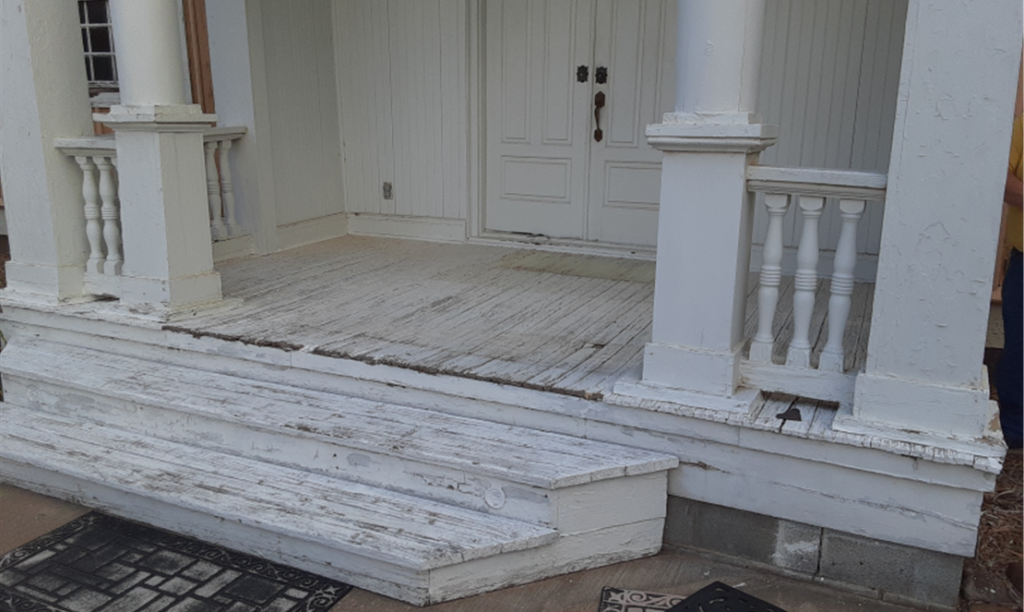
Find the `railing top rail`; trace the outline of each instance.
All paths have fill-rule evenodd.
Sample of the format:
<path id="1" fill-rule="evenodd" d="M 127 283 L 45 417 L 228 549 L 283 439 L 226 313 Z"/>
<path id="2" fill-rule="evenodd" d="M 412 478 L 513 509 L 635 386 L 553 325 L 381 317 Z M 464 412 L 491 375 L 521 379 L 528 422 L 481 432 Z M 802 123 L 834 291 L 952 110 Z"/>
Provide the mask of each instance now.
<path id="1" fill-rule="evenodd" d="M 95 136 L 72 138 L 57 138 L 54 142 L 54 146 L 68 156 L 112 156 L 116 155 L 116 147 L 113 135 L 99 135 Z"/>
<path id="2" fill-rule="evenodd" d="M 887 184 L 887 176 L 883 173 L 847 170 L 761 166 L 750 166 L 747 171 L 748 189 L 757 192 L 781 193 L 825 197 L 833 197 L 872 200 L 884 200 Z"/>
<path id="3" fill-rule="evenodd" d="M 68 156 L 116 156 L 115 135 L 109 134 L 102 135 L 66 138 L 58 138 L 54 140 L 54 146 Z M 204 142 L 216 142 L 228 140 L 238 140 L 247 134 L 247 126 L 208 127 L 204 132 Z"/>
<path id="4" fill-rule="evenodd" d="M 242 138 L 247 132 L 247 126 L 226 126 L 222 127 L 211 127 L 204 131 L 204 142 L 209 142 L 231 140 L 233 141 Z"/>

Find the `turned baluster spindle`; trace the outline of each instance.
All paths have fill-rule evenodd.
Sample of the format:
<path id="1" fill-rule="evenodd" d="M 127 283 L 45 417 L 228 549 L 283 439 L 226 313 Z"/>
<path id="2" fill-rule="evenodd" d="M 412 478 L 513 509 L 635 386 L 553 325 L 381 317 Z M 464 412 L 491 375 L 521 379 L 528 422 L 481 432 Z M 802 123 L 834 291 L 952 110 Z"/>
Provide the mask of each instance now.
<path id="1" fill-rule="evenodd" d="M 76 156 L 75 159 L 83 173 L 82 192 L 84 200 L 84 210 L 86 221 L 86 234 L 90 250 L 90 255 L 86 265 L 86 271 L 102 273 L 103 269 L 104 256 L 102 243 L 103 237 L 102 233 L 101 212 L 99 201 L 99 190 L 96 177 L 96 167 L 91 159 L 86 156 Z"/>
<path id="2" fill-rule="evenodd" d="M 223 222 L 222 213 L 222 203 L 220 191 L 220 182 L 216 162 L 216 156 L 217 142 L 206 142 L 205 147 L 206 175 L 211 225 L 211 234 L 214 241 L 226 236 L 226 229 Z"/>
<path id="3" fill-rule="evenodd" d="M 232 146 L 232 140 L 224 140 L 219 143 L 218 149 L 221 189 L 223 196 L 223 203 L 224 221 L 227 228 L 228 234 L 233 236 L 238 233 L 235 206 L 235 197 L 231 171 L 229 161 L 229 152 Z"/>
<path id="4" fill-rule="evenodd" d="M 845 330 L 851 307 L 851 298 L 854 286 L 854 273 L 857 255 L 856 242 L 858 223 L 865 209 L 866 201 L 842 199 L 839 204 L 842 221 L 840 237 L 836 251 L 829 304 L 828 317 L 829 321 L 827 342 L 820 357 L 819 370 L 844 372 L 844 354 L 843 341 Z"/>
<path id="5" fill-rule="evenodd" d="M 769 217 L 767 233 L 763 249 L 763 259 L 760 274 L 758 298 L 758 328 L 750 348 L 750 361 L 771 363 L 774 341 L 774 337 L 772 328 L 777 306 L 782 272 L 781 264 L 783 255 L 783 219 L 789 207 L 791 197 L 787 194 L 765 194 L 764 201 Z"/>
<path id="6" fill-rule="evenodd" d="M 105 275 L 120 275 L 123 261 L 121 254 L 121 236 L 119 224 L 119 211 L 117 197 L 117 189 L 114 177 L 114 166 L 110 157 L 96 156 L 93 160 L 100 172 L 99 193 L 102 203 L 101 214 L 103 221 L 103 237 L 107 253 L 102 270 Z"/>
<path id="7" fill-rule="evenodd" d="M 817 268 L 819 256 L 818 233 L 818 223 L 823 211 L 824 198 L 820 197 L 800 196 L 798 200 L 800 212 L 803 220 L 803 226 L 797 256 L 797 269 L 794 281 L 794 296 L 793 315 L 794 331 L 787 355 L 786 365 L 793 367 L 809 368 L 811 349 L 809 330 L 815 303 L 815 293 L 817 286 Z"/>

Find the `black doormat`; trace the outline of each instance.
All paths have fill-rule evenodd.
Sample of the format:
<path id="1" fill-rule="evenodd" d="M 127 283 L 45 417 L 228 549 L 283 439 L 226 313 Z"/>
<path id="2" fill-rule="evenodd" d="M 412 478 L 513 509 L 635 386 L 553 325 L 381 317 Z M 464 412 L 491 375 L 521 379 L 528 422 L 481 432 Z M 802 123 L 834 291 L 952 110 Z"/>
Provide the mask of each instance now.
<path id="1" fill-rule="evenodd" d="M 351 586 L 251 556 L 146 526 L 92 512 L 0 557 L 0 612 L 325 612 L 351 590 Z"/>

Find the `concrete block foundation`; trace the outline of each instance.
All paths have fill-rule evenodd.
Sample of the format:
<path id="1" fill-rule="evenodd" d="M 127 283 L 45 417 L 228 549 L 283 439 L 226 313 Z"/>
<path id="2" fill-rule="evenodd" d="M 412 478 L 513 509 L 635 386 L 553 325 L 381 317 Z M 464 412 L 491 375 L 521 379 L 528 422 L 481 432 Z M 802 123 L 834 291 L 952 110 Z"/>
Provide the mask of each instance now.
<path id="1" fill-rule="evenodd" d="M 665 546 L 671 548 L 697 549 L 778 568 L 782 571 L 804 575 L 810 579 L 844 584 L 859 590 L 868 589 L 881 600 L 923 606 L 932 609 L 954 610 L 957 604 L 964 558 L 957 556 L 876 540 L 828 529 L 670 495 L 664 539 Z"/>

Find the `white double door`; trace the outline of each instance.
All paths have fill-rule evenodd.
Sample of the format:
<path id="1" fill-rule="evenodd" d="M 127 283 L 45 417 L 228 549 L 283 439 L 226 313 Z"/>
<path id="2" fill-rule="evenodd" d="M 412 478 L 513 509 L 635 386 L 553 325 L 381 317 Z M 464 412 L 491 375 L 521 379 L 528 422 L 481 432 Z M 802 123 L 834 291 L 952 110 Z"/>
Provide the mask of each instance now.
<path id="1" fill-rule="evenodd" d="M 661 153 L 646 145 L 645 126 L 660 122 L 663 113 L 671 110 L 674 102 L 674 70 L 676 27 L 676 0 L 489 0 L 486 5 L 486 198 L 483 220 L 486 230 L 629 245 L 655 245 L 657 229 L 657 210 L 660 191 Z"/>

